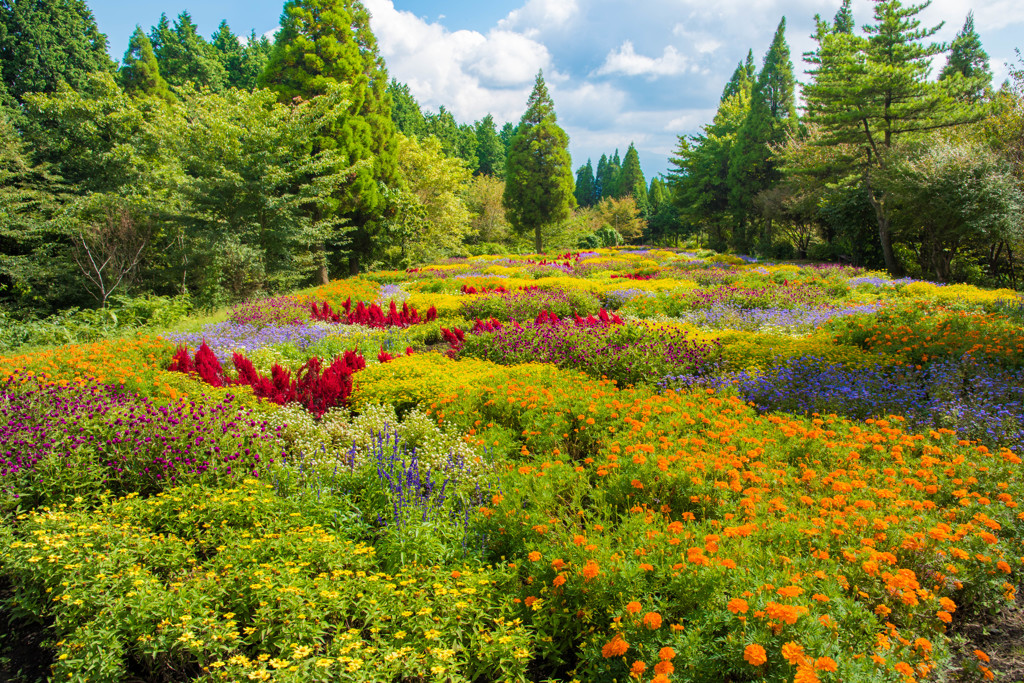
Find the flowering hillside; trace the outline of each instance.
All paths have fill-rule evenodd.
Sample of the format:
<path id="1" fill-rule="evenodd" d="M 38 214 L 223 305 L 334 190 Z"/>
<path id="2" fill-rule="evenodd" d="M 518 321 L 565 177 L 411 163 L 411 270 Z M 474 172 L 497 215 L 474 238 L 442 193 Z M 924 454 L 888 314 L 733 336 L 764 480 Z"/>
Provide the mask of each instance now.
<path id="1" fill-rule="evenodd" d="M 612 249 L 552 256 L 472 257 L 405 272 L 379 272 L 237 307 L 224 320 L 195 329 L 0 357 L 0 545 L 0 610 L 17 634 L 0 643 L 0 671 L 34 659 L 53 680 L 476 681 L 652 682 L 1020 680 L 1014 661 L 979 636 L 1015 608 L 1024 560 L 1024 300 L 1012 291 L 899 280 L 849 267 L 768 265 L 705 252 Z"/>

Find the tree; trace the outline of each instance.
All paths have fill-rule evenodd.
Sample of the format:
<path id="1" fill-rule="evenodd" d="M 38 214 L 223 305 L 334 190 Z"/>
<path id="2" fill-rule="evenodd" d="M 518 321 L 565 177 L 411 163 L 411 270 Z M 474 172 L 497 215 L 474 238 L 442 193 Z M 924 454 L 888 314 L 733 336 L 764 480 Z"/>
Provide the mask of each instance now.
<path id="1" fill-rule="evenodd" d="M 601 155 L 604 163 L 599 162 L 596 173 L 596 181 L 599 191 L 599 199 L 607 197 L 618 197 L 618 176 L 621 169 L 617 160 L 618 154 L 617 149 L 613 158 L 609 158 L 605 155 Z"/>
<path id="2" fill-rule="evenodd" d="M 348 218 L 352 230 L 333 235 L 325 246 L 334 250 L 336 258 L 347 254 L 349 272 L 358 273 L 362 261 L 370 259 L 386 245 L 375 235 L 376 223 L 388 210 L 389 188 L 396 188 L 398 180 L 397 138 L 391 115 L 391 102 L 386 93 L 389 78 L 370 27 L 370 15 L 358 0 L 289 0 L 284 6 L 280 30 L 260 84 L 274 90 L 283 103 L 325 94 L 334 86 L 347 85 L 348 110 L 333 129 L 325 131 L 310 141 L 314 151 L 337 150 L 344 165 L 356 167 L 352 180 L 338 195 L 335 212 Z M 322 281 L 328 281 L 327 261 L 320 272 Z"/>
<path id="3" fill-rule="evenodd" d="M 597 209 L 605 224 L 620 235 L 626 242 L 637 241 L 642 237 L 646 224 L 634 198 L 628 195 L 621 198 L 606 197 L 597 205 Z"/>
<path id="4" fill-rule="evenodd" d="M 151 43 L 138 24 L 131 38 L 123 59 L 123 65 L 119 72 L 121 86 L 127 92 L 132 94 L 139 93 L 156 97 L 168 101 L 173 101 L 174 97 L 169 88 L 167 81 L 161 76 L 156 58 Z"/>
<path id="5" fill-rule="evenodd" d="M 855 26 L 851 4 L 851 0 L 843 0 L 841 5 L 834 18 L 832 29 L 834 33 L 840 33 L 850 35 L 854 33 Z"/>
<path id="6" fill-rule="evenodd" d="M 491 244 L 508 242 L 511 235 L 511 227 L 507 220 L 502 202 L 505 185 L 504 181 L 493 176 L 478 175 L 473 177 L 465 191 L 465 204 L 471 214 L 470 221 L 471 232 L 469 239 L 476 243 Z"/>
<path id="7" fill-rule="evenodd" d="M 737 218 L 732 246 L 744 252 L 749 248 L 751 240 L 745 229 L 747 221 L 754 210 L 754 198 L 777 183 L 782 178 L 772 158 L 772 145 L 778 145 L 795 131 L 797 120 L 795 104 L 795 81 L 785 36 L 786 21 L 784 16 L 778 26 L 771 45 L 765 56 L 763 66 L 751 88 L 751 102 L 743 123 L 737 132 L 736 140 L 730 151 L 729 183 L 730 187 L 730 201 Z M 764 243 L 771 244 L 771 218 L 765 221 Z"/>
<path id="8" fill-rule="evenodd" d="M 753 80 L 756 75 L 756 70 L 754 66 L 753 53 L 750 49 L 745 61 L 739 62 L 733 74 L 727 83 L 720 98 L 720 103 L 742 92 L 749 92 L 750 87 Z"/>
<path id="9" fill-rule="evenodd" d="M 650 214 L 650 206 L 648 198 L 647 185 L 643 172 L 640 165 L 638 153 L 632 141 L 623 160 L 623 165 L 617 180 L 620 196 L 631 196 L 635 200 L 637 208 L 643 218 L 648 218 Z"/>
<path id="10" fill-rule="evenodd" d="M 518 131 L 512 140 L 506 165 L 506 186 L 503 199 L 509 221 L 518 234 L 533 232 L 536 252 L 543 253 L 543 228 L 567 219 L 576 205 L 573 193 L 573 180 L 567 134 L 557 125 L 554 106 L 543 79 L 542 73 L 538 73 L 534 88 L 529 98 L 526 111 L 520 121 Z"/>
<path id="11" fill-rule="evenodd" d="M 228 84 L 233 87 L 249 90 L 256 88 L 263 71 L 269 59 L 272 45 L 266 36 L 257 36 L 254 29 L 250 33 L 243 47 L 241 57 L 237 67 L 237 71 L 228 71 Z"/>
<path id="12" fill-rule="evenodd" d="M 198 32 L 198 28 L 187 11 L 179 14 L 172 27 L 165 14 L 161 15 L 160 21 L 151 30 L 150 39 L 159 67 L 160 73 L 171 86 L 179 87 L 189 82 L 218 91 L 224 88 L 227 78 L 227 73 L 224 66 L 218 59 L 213 48 Z"/>
<path id="13" fill-rule="evenodd" d="M 89 73 L 100 71 L 113 72 L 115 66 L 107 54 L 107 39 L 98 29 L 91 12 L 83 0 L 0 0 L 0 75 L 8 95 L 19 100 L 28 92 L 55 92 L 62 81 L 77 89 L 84 85 Z"/>
<path id="14" fill-rule="evenodd" d="M 476 150 L 478 161 L 477 171 L 479 174 L 490 175 L 500 178 L 504 176 L 505 158 L 505 146 L 500 139 L 494 119 L 492 114 L 488 114 L 475 124 Z"/>
<path id="15" fill-rule="evenodd" d="M 822 144 L 850 143 L 858 147 L 859 153 L 855 160 L 875 211 L 879 237 L 886 268 L 894 275 L 902 272 L 893 249 L 890 198 L 876 178 L 889 164 L 899 140 L 929 131 L 977 120 L 980 109 L 953 102 L 944 86 L 927 80 L 931 59 L 945 50 L 942 44 L 921 42 L 933 35 L 940 27 L 922 28 L 916 16 L 928 4 L 903 6 L 899 0 L 875 0 L 874 24 L 865 27 L 865 37 L 830 32 L 820 20 L 817 35 L 818 49 L 809 56 L 812 80 L 804 89 L 808 118 L 822 126 Z"/>
<path id="16" fill-rule="evenodd" d="M 951 280 L 953 259 L 965 251 L 988 252 L 991 244 L 1019 241 L 1024 231 L 1024 196 L 1006 164 L 990 151 L 975 143 L 944 139 L 935 136 L 921 146 L 920 152 L 893 164 L 885 180 L 895 202 L 894 224 L 915 234 L 920 264 L 942 283 Z"/>
<path id="17" fill-rule="evenodd" d="M 423 117 L 423 135 L 433 135 L 438 139 L 445 154 L 462 159 L 471 170 L 476 170 L 478 166 L 476 129 L 468 124 L 459 125 L 450 111 L 441 105 L 437 114 L 427 112 Z"/>
<path id="18" fill-rule="evenodd" d="M 597 185 L 591 160 L 589 158 L 587 163 L 577 169 L 574 195 L 578 206 L 582 208 L 593 206 L 597 200 Z"/>
<path id="19" fill-rule="evenodd" d="M 939 76 L 939 81 L 947 81 L 953 86 L 959 97 L 969 102 L 977 102 L 983 99 L 991 89 L 992 77 L 988 55 L 982 47 L 980 36 L 975 32 L 973 12 L 969 12 L 961 29 L 951 44 L 946 63 Z"/>

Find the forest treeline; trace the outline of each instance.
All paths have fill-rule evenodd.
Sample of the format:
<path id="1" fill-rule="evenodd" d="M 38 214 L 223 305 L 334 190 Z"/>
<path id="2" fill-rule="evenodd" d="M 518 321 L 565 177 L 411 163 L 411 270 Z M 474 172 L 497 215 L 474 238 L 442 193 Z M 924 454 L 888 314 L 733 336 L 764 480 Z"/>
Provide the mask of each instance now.
<path id="1" fill-rule="evenodd" d="M 83 0 L 0 0 L 0 301 L 8 315 L 42 315 L 73 306 L 98 307 L 121 295 L 182 295 L 207 308 L 374 268 L 405 268 L 423 262 L 476 253 L 702 241 L 713 248 L 770 257 L 845 261 L 902 274 L 1017 286 L 1024 201 L 1024 61 L 997 88 L 971 15 L 951 45 L 931 43 L 935 29 L 919 25 L 920 6 L 876 0 L 873 20 L 858 32 L 847 0 L 831 22 L 818 18 L 809 81 L 798 87 L 782 21 L 759 69 L 751 50 L 724 88 L 717 114 L 697 135 L 682 135 L 668 174 L 646 181 L 634 144 L 573 168 L 543 76 L 539 74 L 521 121 L 498 126 L 493 116 L 462 124 L 445 108 L 424 112 L 407 86 L 390 78 L 359 0 L 288 0 L 275 38 L 236 35 L 224 21 L 208 40 L 186 13 L 134 31 L 120 63 L 109 59 L 106 41 Z M 933 78 L 929 65 L 944 56 L 944 68 Z"/>

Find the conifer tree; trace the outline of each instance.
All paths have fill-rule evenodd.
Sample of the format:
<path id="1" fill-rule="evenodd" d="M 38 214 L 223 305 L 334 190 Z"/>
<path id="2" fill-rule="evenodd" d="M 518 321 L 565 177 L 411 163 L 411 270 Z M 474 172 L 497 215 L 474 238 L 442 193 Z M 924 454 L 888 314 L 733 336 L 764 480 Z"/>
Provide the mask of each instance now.
<path id="1" fill-rule="evenodd" d="M 252 90 L 257 87 L 259 79 L 268 61 L 272 45 L 266 36 L 257 36 L 255 30 L 251 30 L 250 35 L 246 40 L 236 74 L 229 74 L 229 83 L 236 87 L 248 90 Z"/>
<path id="2" fill-rule="evenodd" d="M 650 206 L 648 198 L 647 185 L 639 160 L 639 155 L 632 141 L 623 160 L 623 165 L 618 178 L 619 191 L 622 196 L 632 196 L 641 215 L 645 219 L 650 217 Z"/>
<path id="3" fill-rule="evenodd" d="M 589 207 L 596 204 L 597 190 L 592 162 L 588 158 L 587 164 L 580 166 L 577 170 L 574 195 L 578 206 L 583 207 Z"/>
<path id="4" fill-rule="evenodd" d="M 225 75 L 225 86 L 236 88 L 246 88 L 243 82 L 244 78 L 242 70 L 242 65 L 244 50 L 242 45 L 237 36 L 231 30 L 225 19 L 219 23 L 217 32 L 211 38 L 210 45 L 212 52 L 223 68 Z"/>
<path id="5" fill-rule="evenodd" d="M 349 272 L 358 273 L 361 263 L 385 247 L 374 235 L 375 222 L 387 208 L 388 189 L 397 183 L 396 131 L 391 115 L 391 101 L 386 92 L 389 79 L 370 26 L 370 15 L 359 0 L 290 0 L 285 4 L 281 20 L 281 29 L 259 84 L 277 91 L 280 101 L 287 103 L 326 94 L 339 85 L 347 86 L 348 115 L 331 130 L 311 141 L 313 148 L 339 150 L 345 164 L 359 168 L 351 183 L 339 193 L 338 213 L 349 217 L 352 229 L 347 236 Z M 321 280 L 327 281 L 326 267 L 321 273 Z M 344 242 L 338 235 L 334 241 L 337 246 Z"/>
<path id="6" fill-rule="evenodd" d="M 84 0 L 0 0 L 0 78 L 8 95 L 19 100 L 27 92 L 55 92 L 60 82 L 65 82 L 73 89 L 81 89 L 85 84 L 89 73 L 98 71 L 113 72 L 116 66 L 107 54 L 107 38 L 98 29 L 92 14 Z"/>
<path id="7" fill-rule="evenodd" d="M 119 74 L 122 87 L 126 92 L 134 94 L 139 93 L 154 96 L 169 102 L 175 99 L 169 88 L 167 83 L 160 74 L 158 64 L 149 39 L 138 24 L 130 39 Z"/>
<path id="8" fill-rule="evenodd" d="M 503 200 L 509 222 L 519 234 L 533 232 L 536 252 L 543 253 L 543 228 L 567 219 L 576 205 L 573 193 L 573 177 L 566 133 L 557 125 L 554 107 L 541 73 L 538 74 L 525 111 L 511 144 L 506 164 L 506 183 Z"/>
<path id="9" fill-rule="evenodd" d="M 853 35 L 855 27 L 851 4 L 851 0 L 843 0 L 841 7 L 837 12 L 833 20 L 832 31 L 835 33 L 841 33 L 849 35 Z"/>
<path id="10" fill-rule="evenodd" d="M 823 145 L 847 144 L 858 151 L 852 162 L 860 173 L 877 220 L 879 240 L 886 268 L 893 274 L 903 274 L 892 244 L 892 209 L 889 195 L 877 177 L 887 169 L 894 147 L 899 139 L 976 120 L 982 113 L 979 107 L 953 101 L 946 86 L 927 79 L 932 59 L 946 50 L 943 44 L 923 42 L 935 34 L 942 25 L 923 29 L 917 16 L 928 4 L 904 6 L 899 0 L 875 0 L 874 23 L 864 27 L 864 37 L 831 32 L 821 20 L 815 37 L 819 44 L 817 50 L 809 55 L 811 81 L 804 89 L 808 118 L 820 126 L 823 133 L 817 142 Z"/>
<path id="11" fill-rule="evenodd" d="M 488 114 L 475 124 L 474 130 L 476 141 L 476 151 L 478 162 L 477 172 L 480 174 L 489 175 L 500 178 L 504 176 L 505 156 L 505 148 L 499 136 L 492 114 Z"/>
<path id="12" fill-rule="evenodd" d="M 179 14 L 172 27 L 165 14 L 161 15 L 160 21 L 152 29 L 149 37 L 162 75 L 171 86 L 179 87 L 188 82 L 217 91 L 224 89 L 227 78 L 226 70 L 218 59 L 212 47 L 198 32 L 198 28 L 187 11 Z"/>
<path id="13" fill-rule="evenodd" d="M 602 154 L 597 165 L 595 173 L 595 202 L 599 201 L 606 196 L 606 189 L 605 184 L 607 180 L 608 172 L 608 159 L 606 154 Z"/>
<path id="14" fill-rule="evenodd" d="M 973 12 L 969 12 L 961 29 L 951 44 L 946 63 L 939 76 L 939 81 L 947 81 L 955 90 L 955 96 L 969 102 L 978 102 L 991 90 L 992 74 L 989 64 L 989 57 L 982 46 L 980 37 L 975 30 Z"/>
<path id="15" fill-rule="evenodd" d="M 424 135 L 424 117 L 419 104 L 416 100 L 407 84 L 391 79 L 386 91 L 391 99 L 391 115 L 398 132 L 409 137 Z"/>

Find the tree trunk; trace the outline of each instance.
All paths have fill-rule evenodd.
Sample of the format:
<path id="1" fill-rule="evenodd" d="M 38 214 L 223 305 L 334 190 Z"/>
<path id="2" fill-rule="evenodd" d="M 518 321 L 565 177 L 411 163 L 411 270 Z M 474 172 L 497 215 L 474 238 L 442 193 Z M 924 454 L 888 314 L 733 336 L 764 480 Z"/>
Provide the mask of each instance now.
<path id="1" fill-rule="evenodd" d="M 903 275 L 903 271 L 895 256 L 892 245 L 891 227 L 889 217 L 885 210 L 885 198 L 876 198 L 869 182 L 867 187 L 869 200 L 875 211 L 879 230 L 879 237 L 886 269 L 893 276 L 898 277 Z"/>

